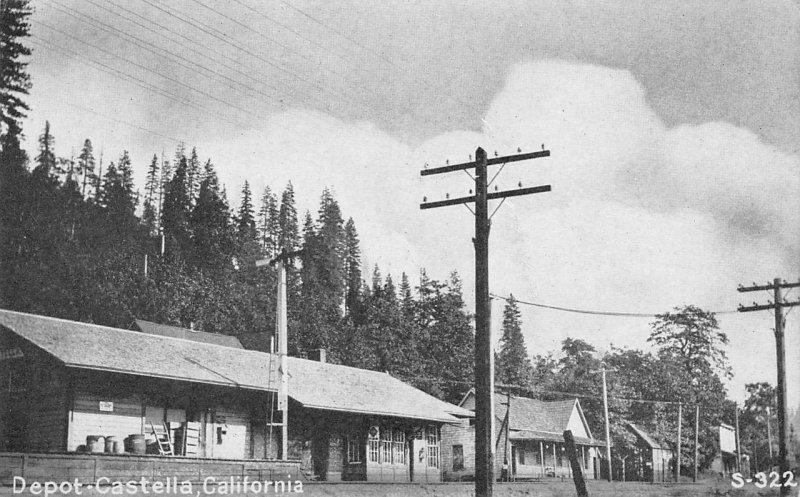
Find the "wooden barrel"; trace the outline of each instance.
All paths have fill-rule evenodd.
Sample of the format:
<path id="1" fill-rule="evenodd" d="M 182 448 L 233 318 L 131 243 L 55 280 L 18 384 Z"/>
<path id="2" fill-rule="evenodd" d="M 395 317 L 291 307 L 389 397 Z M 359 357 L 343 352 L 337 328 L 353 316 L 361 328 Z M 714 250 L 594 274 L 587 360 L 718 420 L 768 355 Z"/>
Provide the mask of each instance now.
<path id="1" fill-rule="evenodd" d="M 114 445 L 113 450 L 115 454 L 124 454 L 125 452 L 125 445 L 123 441 L 118 440 L 114 442 Z"/>
<path id="2" fill-rule="evenodd" d="M 113 436 L 107 436 L 105 439 L 105 452 L 108 453 L 113 453 L 114 451 L 114 447 L 117 442 L 117 437 Z"/>
<path id="3" fill-rule="evenodd" d="M 133 454 L 137 454 L 142 455 L 146 453 L 146 445 L 145 436 L 142 434 L 131 434 L 126 440 L 126 451 Z"/>
<path id="4" fill-rule="evenodd" d="M 87 452 L 92 453 L 100 453 L 104 452 L 105 446 L 105 440 L 103 436 L 95 435 L 88 435 L 87 438 L 86 448 Z"/>

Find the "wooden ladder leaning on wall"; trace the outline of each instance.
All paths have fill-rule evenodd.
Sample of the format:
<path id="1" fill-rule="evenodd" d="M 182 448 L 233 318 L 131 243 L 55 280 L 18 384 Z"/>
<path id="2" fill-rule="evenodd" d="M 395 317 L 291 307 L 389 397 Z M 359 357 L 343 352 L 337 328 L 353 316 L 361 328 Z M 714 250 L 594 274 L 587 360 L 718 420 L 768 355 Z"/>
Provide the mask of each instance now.
<path id="1" fill-rule="evenodd" d="M 174 454 L 174 447 L 170 433 L 170 432 L 165 423 L 163 423 L 156 425 L 151 422 L 150 425 L 151 431 L 156 440 L 159 452 L 160 455 L 173 456 Z"/>

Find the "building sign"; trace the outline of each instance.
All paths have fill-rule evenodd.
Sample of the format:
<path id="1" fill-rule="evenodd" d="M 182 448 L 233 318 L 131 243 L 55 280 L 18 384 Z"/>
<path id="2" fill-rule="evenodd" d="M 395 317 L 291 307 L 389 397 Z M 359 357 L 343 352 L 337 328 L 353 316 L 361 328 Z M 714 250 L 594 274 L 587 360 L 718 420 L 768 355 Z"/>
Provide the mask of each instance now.
<path id="1" fill-rule="evenodd" d="M 729 425 L 721 424 L 719 428 L 720 436 L 720 450 L 723 452 L 732 453 L 736 453 L 736 444 L 735 429 Z"/>
<path id="2" fill-rule="evenodd" d="M 114 403 L 109 401 L 100 401 L 99 404 L 99 410 L 102 412 L 113 412 L 114 410 Z"/>
<path id="3" fill-rule="evenodd" d="M 24 357 L 24 354 L 20 348 L 16 347 L 8 349 L 0 349 L 0 362 Z"/>

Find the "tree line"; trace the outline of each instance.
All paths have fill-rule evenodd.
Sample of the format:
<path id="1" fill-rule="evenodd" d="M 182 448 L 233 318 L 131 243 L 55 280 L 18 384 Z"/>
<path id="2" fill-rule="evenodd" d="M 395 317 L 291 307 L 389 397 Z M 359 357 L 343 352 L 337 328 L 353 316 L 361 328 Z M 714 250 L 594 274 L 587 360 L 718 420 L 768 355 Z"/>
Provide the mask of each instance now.
<path id="1" fill-rule="evenodd" d="M 290 354 L 301 356 L 325 347 L 331 361 L 357 367 L 385 371 L 443 399 L 456 403 L 473 381 L 474 334 L 458 273 L 443 281 L 432 279 L 422 269 L 415 286 L 404 273 L 398 283 L 378 267 L 363 271 L 356 222 L 344 216 L 331 189 L 320 194 L 318 210 L 299 219 L 292 184 L 254 194 L 246 181 L 241 188 L 237 209 L 232 208 L 211 159 L 201 160 L 197 150 L 179 144 L 170 160 L 155 154 L 148 164 L 144 190 L 135 188 L 131 156 L 124 150 L 105 165 L 87 137 L 77 157 L 58 157 L 49 121 L 38 137 L 38 151 L 32 161 L 20 145 L 24 137 L 21 123 L 29 109 L 24 99 L 31 87 L 27 67 L 30 6 L 28 0 L 3 0 L 0 4 L 0 111 L 0 304 L 3 308 L 131 329 L 136 318 L 237 336 L 249 348 L 268 351 L 275 315 L 275 269 L 254 266 L 256 260 L 275 257 L 282 250 L 303 252 L 288 270 Z M 512 297 L 504 308 L 502 336 L 496 358 L 496 378 L 507 390 L 545 400 L 579 396 L 593 434 L 603 433 L 600 377 L 596 372 L 603 363 L 612 371 L 608 376 L 611 434 L 617 448 L 633 443 L 625 422 L 638 423 L 666 445 L 674 448 L 677 419 L 675 402 L 701 405 L 701 467 L 708 468 L 718 449 L 715 428 L 721 422 L 732 424 L 735 405 L 726 396 L 723 379 L 731 374 L 724 352 L 727 339 L 712 314 L 690 305 L 659 315 L 649 329 L 654 352 L 615 348 L 602 353 L 585 340 L 564 339 L 560 352 L 531 356 L 526 349 L 518 306 Z M 766 383 L 747 384 L 748 395 L 740 419 L 742 447 L 751 452 L 757 469 L 769 467 L 766 424 L 776 427 L 774 387 Z M 683 473 L 690 474 L 693 409 L 686 408 L 683 417 Z M 792 427 L 793 453 L 800 454 Z"/>

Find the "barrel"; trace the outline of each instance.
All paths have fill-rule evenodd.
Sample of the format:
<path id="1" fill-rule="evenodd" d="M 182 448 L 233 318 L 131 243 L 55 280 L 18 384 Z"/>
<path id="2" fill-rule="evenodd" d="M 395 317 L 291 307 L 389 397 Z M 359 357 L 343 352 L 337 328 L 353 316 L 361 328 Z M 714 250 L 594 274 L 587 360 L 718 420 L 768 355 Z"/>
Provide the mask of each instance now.
<path id="1" fill-rule="evenodd" d="M 113 436 L 107 436 L 105 439 L 105 453 L 113 453 L 114 451 L 114 447 L 117 442 L 117 437 Z"/>
<path id="2" fill-rule="evenodd" d="M 125 452 L 125 446 L 123 441 L 118 440 L 114 442 L 114 445 L 113 450 L 115 454 L 124 454 Z"/>
<path id="3" fill-rule="evenodd" d="M 105 446 L 105 440 L 103 436 L 97 435 L 88 435 L 87 438 L 86 448 L 88 453 L 100 453 L 104 452 Z"/>
<path id="4" fill-rule="evenodd" d="M 126 451 L 133 454 L 137 454 L 142 455 L 146 453 L 146 445 L 145 436 L 142 434 L 131 434 L 126 440 Z"/>

